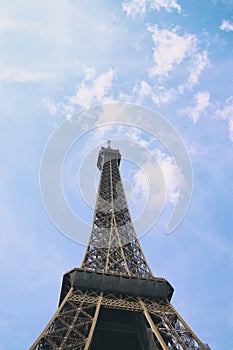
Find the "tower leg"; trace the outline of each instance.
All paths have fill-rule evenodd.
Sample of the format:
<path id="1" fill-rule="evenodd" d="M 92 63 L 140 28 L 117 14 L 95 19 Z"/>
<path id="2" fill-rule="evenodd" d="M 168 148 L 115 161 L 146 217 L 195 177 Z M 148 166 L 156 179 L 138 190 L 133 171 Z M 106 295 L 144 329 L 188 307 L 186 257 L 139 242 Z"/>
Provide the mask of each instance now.
<path id="1" fill-rule="evenodd" d="M 150 326 L 152 331 L 155 335 L 159 342 L 162 347 L 163 350 L 169 350 L 161 335 L 158 330 L 151 317 L 143 301 L 139 298 L 139 302 L 142 308 L 144 314 Z"/>
<path id="2" fill-rule="evenodd" d="M 63 300 L 54 316 L 36 341 L 29 350 L 63 350 L 67 349 L 88 350 L 90 346 L 95 327 L 100 309 L 102 297 L 102 292 L 92 291 L 79 291 L 79 299 L 76 298 L 76 291 L 72 287 Z"/>
<path id="3" fill-rule="evenodd" d="M 64 306 L 71 294 L 72 294 L 73 288 L 70 288 L 70 289 L 63 301 L 50 321 L 44 329 L 40 335 L 37 339 L 32 345 L 29 350 L 33 350 L 40 349 L 38 346 L 38 345 L 44 336 L 49 332 L 50 328 L 53 324 L 56 318 Z M 55 347 L 54 348 L 55 350 Z"/>
<path id="4" fill-rule="evenodd" d="M 102 298 L 103 300 L 103 292 L 101 292 L 97 302 L 96 309 L 92 323 L 90 331 L 85 345 L 84 350 L 88 350 L 90 347 L 91 342 L 93 337 L 94 332 L 98 317 L 100 309 Z"/>
<path id="5" fill-rule="evenodd" d="M 140 304 L 145 317 L 155 337 L 155 341 L 160 343 L 159 344 L 163 350 L 175 349 L 190 350 L 202 350 L 209 349 L 208 345 L 203 344 L 200 340 L 190 328 L 171 304 L 167 301 L 163 301 L 159 302 L 147 299 L 148 298 L 143 299 L 139 298 L 139 304 Z"/>

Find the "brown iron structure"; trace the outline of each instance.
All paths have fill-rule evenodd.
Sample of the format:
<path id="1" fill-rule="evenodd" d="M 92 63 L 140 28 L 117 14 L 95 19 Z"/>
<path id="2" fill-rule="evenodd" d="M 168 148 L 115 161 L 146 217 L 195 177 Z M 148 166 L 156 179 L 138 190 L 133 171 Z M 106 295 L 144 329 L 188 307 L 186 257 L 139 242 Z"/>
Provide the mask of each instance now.
<path id="1" fill-rule="evenodd" d="M 120 175 L 119 168 L 121 157 L 119 150 L 112 149 L 109 142 L 107 147 L 102 147 L 99 153 L 97 164 L 100 171 L 100 178 L 91 235 L 81 267 L 72 269 L 64 275 L 62 285 L 58 310 L 35 342 L 29 350 L 166 350 L 170 349 L 183 350 L 199 350 L 210 349 L 208 345 L 204 345 L 194 333 L 170 303 L 173 292 L 173 288 L 166 279 L 154 277 L 142 251 L 134 229 Z"/>

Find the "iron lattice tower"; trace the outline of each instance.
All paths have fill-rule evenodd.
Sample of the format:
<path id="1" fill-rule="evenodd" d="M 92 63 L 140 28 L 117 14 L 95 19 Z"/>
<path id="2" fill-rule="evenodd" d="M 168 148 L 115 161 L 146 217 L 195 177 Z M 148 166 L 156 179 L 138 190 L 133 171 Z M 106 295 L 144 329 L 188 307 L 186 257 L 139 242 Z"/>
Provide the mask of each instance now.
<path id="1" fill-rule="evenodd" d="M 39 337 L 29 350 L 154 350 L 202 350 L 210 348 L 202 343 L 170 303 L 173 292 L 173 288 L 166 279 L 154 277 L 142 251 L 133 226 L 124 191 L 119 171 L 121 156 L 119 150 L 113 150 L 108 142 L 108 147 L 102 147 L 99 153 L 97 164 L 100 171 L 100 178 L 91 234 L 81 268 L 75 268 L 69 271 L 63 276 L 63 280 L 58 310 Z"/>

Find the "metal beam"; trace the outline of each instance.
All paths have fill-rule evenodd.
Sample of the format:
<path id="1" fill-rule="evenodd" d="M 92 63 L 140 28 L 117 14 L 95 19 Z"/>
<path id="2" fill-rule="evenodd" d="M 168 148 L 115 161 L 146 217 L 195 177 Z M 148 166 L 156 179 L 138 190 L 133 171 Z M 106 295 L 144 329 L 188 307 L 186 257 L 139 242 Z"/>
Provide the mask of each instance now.
<path id="1" fill-rule="evenodd" d="M 160 333 L 158 329 L 154 323 L 143 301 L 139 297 L 139 302 L 142 308 L 144 314 L 150 326 L 152 331 L 156 337 L 162 347 L 163 350 L 169 350 L 169 349 L 166 344 Z"/>
<path id="2" fill-rule="evenodd" d="M 169 305 L 170 307 L 177 316 L 179 320 L 183 325 L 185 328 L 192 336 L 198 344 L 198 345 L 203 346 L 205 345 L 201 342 L 201 341 L 191 329 L 181 316 L 173 306 L 169 303 Z"/>
<path id="3" fill-rule="evenodd" d="M 92 341 L 94 332 L 98 317 L 100 309 L 102 298 L 103 300 L 103 292 L 101 292 L 99 298 L 98 296 L 98 301 L 97 303 L 95 312 L 94 317 L 92 321 L 92 323 L 88 337 L 85 345 L 84 350 L 88 350 L 90 346 L 91 342 Z"/>
<path id="4" fill-rule="evenodd" d="M 66 296 L 63 300 L 56 312 L 48 324 L 44 329 L 40 335 L 30 348 L 29 350 L 34 350 L 35 348 L 43 337 L 47 334 L 46 333 L 58 315 L 68 299 L 72 293 L 73 289 L 74 288 L 70 288 L 70 289 Z"/>

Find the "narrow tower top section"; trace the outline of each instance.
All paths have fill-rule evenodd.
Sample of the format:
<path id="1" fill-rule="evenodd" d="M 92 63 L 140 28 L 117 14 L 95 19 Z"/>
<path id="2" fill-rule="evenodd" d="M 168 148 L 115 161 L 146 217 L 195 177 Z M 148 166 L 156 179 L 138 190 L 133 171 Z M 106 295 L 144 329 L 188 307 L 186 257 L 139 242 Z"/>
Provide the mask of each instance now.
<path id="1" fill-rule="evenodd" d="M 121 155 L 118 149 L 112 149 L 109 141 L 106 147 L 101 147 L 98 158 L 97 165 L 100 171 L 100 177 L 97 196 L 91 235 L 84 259 L 82 265 L 82 269 L 107 273 L 109 272 L 118 274 L 121 273 L 136 277 L 153 277 L 152 273 L 147 263 L 141 248 L 134 229 L 126 199 L 120 174 L 119 167 L 121 159 Z"/>
<path id="2" fill-rule="evenodd" d="M 121 155 L 118 149 L 115 150 L 111 148 L 110 144 L 110 140 L 107 141 L 108 145 L 105 149 L 105 147 L 101 147 L 101 149 L 99 153 L 97 164 L 98 169 L 101 171 L 104 164 L 110 161 L 116 160 L 118 166 L 120 165 L 121 157 Z"/>

